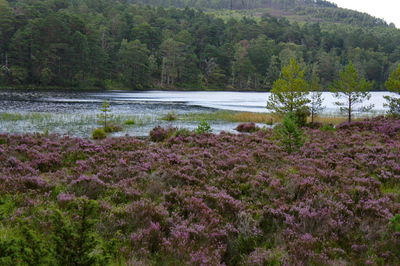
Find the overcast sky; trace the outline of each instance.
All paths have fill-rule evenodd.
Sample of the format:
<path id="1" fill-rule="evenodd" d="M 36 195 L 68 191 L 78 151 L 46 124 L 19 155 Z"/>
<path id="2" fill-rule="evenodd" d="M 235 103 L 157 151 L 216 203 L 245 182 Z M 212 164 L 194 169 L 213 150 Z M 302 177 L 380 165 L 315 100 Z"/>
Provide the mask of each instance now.
<path id="1" fill-rule="evenodd" d="M 400 0 L 327 0 L 335 3 L 340 7 L 346 8 L 368 13 L 376 17 L 385 19 L 389 23 L 393 22 L 397 28 L 400 28 Z"/>

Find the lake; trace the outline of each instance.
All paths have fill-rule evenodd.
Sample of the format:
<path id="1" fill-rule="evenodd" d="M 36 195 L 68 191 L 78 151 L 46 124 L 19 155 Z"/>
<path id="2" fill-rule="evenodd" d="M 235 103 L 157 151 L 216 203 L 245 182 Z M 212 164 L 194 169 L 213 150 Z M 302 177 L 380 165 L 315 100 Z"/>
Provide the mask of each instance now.
<path id="1" fill-rule="evenodd" d="M 120 120 L 132 118 L 137 121 L 136 125 L 127 128 L 114 135 L 125 135 L 146 136 L 151 129 L 157 125 L 182 127 L 193 129 L 197 127 L 198 121 L 176 121 L 170 122 L 159 119 L 170 111 L 175 112 L 178 116 L 193 113 L 210 113 L 221 110 L 256 112 L 267 112 L 265 105 L 269 96 L 268 92 L 184 91 L 186 92 L 170 91 L 154 91 L 134 92 L 120 91 L 98 92 L 42 92 L 0 91 L 0 132 L 19 133 L 48 131 L 52 133 L 66 134 L 74 136 L 89 136 L 92 129 L 98 126 L 96 115 L 100 113 L 101 103 L 106 100 L 110 102 L 113 115 Z M 381 114 L 385 112 L 383 95 L 393 95 L 388 92 L 372 92 L 370 100 L 365 104 L 374 104 L 373 114 Z M 325 110 L 324 115 L 337 115 L 338 109 L 333 103 L 338 100 L 329 92 L 323 92 Z M 232 123 L 221 121 L 211 121 L 214 132 L 226 131 L 233 132 L 238 123 Z"/>

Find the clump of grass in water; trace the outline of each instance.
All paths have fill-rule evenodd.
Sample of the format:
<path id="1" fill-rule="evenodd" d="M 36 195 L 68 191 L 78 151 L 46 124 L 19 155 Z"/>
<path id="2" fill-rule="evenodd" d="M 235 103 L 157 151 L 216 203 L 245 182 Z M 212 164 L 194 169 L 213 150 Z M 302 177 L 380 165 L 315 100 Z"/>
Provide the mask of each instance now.
<path id="1" fill-rule="evenodd" d="M 173 111 L 169 112 L 164 116 L 160 118 L 162 119 L 160 120 L 170 121 L 174 121 L 178 119 L 178 115 Z"/>
<path id="2" fill-rule="evenodd" d="M 0 120 L 5 121 L 16 121 L 27 120 L 38 121 L 42 121 L 46 120 L 51 119 L 51 114 L 47 113 L 0 113 Z"/>

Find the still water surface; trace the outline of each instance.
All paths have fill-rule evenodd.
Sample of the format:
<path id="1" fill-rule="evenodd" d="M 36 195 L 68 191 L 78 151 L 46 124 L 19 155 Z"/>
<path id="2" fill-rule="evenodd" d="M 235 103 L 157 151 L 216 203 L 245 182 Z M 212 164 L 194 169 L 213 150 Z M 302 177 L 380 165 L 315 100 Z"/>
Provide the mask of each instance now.
<path id="1" fill-rule="evenodd" d="M 115 135 L 146 135 L 155 125 L 183 127 L 193 129 L 197 126 L 197 122 L 183 121 L 166 122 L 159 119 L 168 112 L 173 111 L 179 115 L 191 113 L 210 113 L 219 110 L 224 110 L 258 112 L 266 112 L 265 105 L 269 96 L 269 92 L 214 92 L 200 91 L 186 92 L 164 91 L 128 92 L 124 91 L 98 92 L 28 92 L 0 91 L 0 113 L 12 113 L 27 114 L 38 113 L 43 114 L 45 118 L 0 120 L 0 132 L 22 133 L 27 132 L 41 132 L 48 130 L 52 133 L 67 134 L 77 136 L 89 136 L 91 131 L 96 125 L 96 117 L 101 107 L 101 103 L 105 100 L 110 101 L 113 114 L 126 117 L 133 116 L 137 119 L 143 121 L 142 125 L 137 125 L 125 128 L 123 132 Z M 383 96 L 391 94 L 387 92 L 372 92 L 372 98 L 365 104 L 375 104 L 373 112 L 377 114 L 385 112 Z M 338 100 L 329 92 L 323 93 L 325 114 L 334 114 L 338 112 L 338 108 L 333 103 Z M 230 123 L 222 122 L 211 122 L 214 132 L 227 131 L 233 131 L 238 123 Z"/>

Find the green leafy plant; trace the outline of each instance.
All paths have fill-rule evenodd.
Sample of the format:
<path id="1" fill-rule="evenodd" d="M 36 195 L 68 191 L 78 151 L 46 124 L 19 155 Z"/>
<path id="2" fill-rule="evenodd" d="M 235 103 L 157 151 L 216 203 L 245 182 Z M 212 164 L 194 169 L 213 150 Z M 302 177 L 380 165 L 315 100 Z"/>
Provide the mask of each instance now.
<path id="1" fill-rule="evenodd" d="M 212 129 L 209 123 L 205 120 L 204 120 L 202 121 L 201 121 L 195 131 L 197 134 L 210 133 L 212 132 Z"/>

